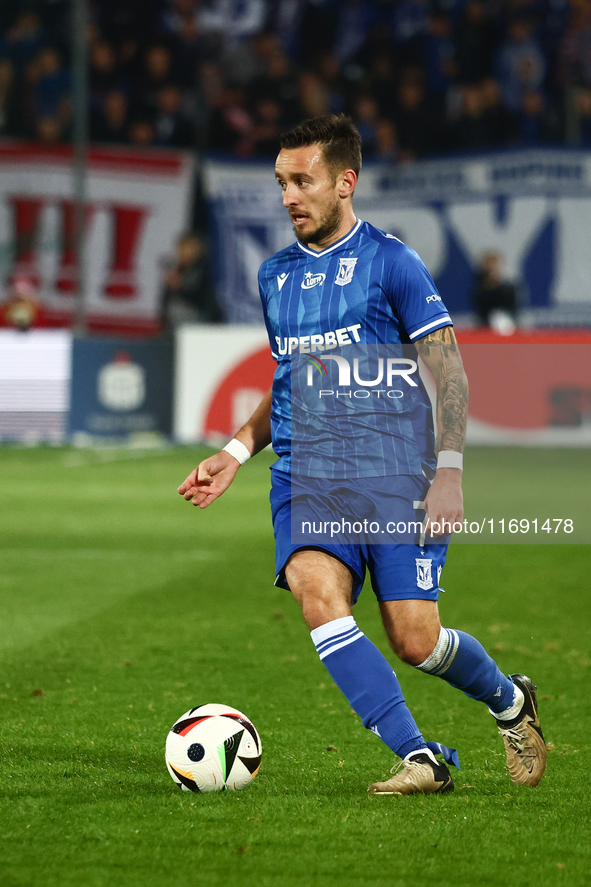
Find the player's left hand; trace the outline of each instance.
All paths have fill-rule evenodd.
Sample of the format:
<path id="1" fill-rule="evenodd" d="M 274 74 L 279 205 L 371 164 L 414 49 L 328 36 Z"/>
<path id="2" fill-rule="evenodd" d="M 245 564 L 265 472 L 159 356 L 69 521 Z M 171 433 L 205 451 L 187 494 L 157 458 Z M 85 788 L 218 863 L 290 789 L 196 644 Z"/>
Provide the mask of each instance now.
<path id="1" fill-rule="evenodd" d="M 461 523 L 464 515 L 463 498 L 461 483 L 463 471 L 457 469 L 447 468 L 439 468 L 434 480 L 425 499 L 425 507 L 428 517 L 426 530 L 427 534 L 435 538 L 451 534 L 454 523 Z"/>

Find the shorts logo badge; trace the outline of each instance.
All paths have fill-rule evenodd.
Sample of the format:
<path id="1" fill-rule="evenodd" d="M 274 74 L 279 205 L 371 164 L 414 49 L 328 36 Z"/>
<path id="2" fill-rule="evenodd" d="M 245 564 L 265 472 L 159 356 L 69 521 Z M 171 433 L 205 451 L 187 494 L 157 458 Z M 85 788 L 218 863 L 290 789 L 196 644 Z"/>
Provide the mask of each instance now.
<path id="1" fill-rule="evenodd" d="M 302 289 L 309 289 L 317 286 L 323 284 L 326 277 L 327 276 L 323 273 L 312 274 L 311 272 L 306 272 L 303 279 L 301 286 Z"/>
<path id="2" fill-rule="evenodd" d="M 422 558 L 415 558 L 417 570 L 417 586 L 423 590 L 428 590 L 433 588 L 432 565 L 432 559 Z"/>
<path id="3" fill-rule="evenodd" d="M 335 285 L 344 286 L 351 282 L 356 264 L 359 258 L 355 257 L 356 258 L 339 258 L 339 266 L 337 275 L 335 279 Z"/>

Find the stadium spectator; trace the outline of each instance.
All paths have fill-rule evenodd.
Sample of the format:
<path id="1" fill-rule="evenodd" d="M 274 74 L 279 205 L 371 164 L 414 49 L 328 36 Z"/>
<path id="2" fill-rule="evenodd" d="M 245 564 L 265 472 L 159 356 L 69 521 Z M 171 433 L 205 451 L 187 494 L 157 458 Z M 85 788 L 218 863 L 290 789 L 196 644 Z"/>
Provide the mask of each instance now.
<path id="1" fill-rule="evenodd" d="M 482 256 L 476 280 L 476 284 L 473 294 L 473 305 L 480 324 L 487 327 L 491 327 L 501 334 L 511 334 L 515 329 L 518 307 L 516 286 L 503 278 L 503 262 L 502 257 L 498 252 L 488 251 Z"/>
<path id="2" fill-rule="evenodd" d="M 200 31 L 201 27 L 199 6 L 196 0 L 168 0 L 162 12 L 162 24 L 164 31 L 171 35 L 183 35 L 184 39 L 195 37 Z"/>
<path id="3" fill-rule="evenodd" d="M 439 105 L 443 107 L 448 89 L 457 75 L 458 68 L 455 58 L 455 52 L 450 17 L 442 13 L 438 13 L 430 17 L 428 25 L 428 30 L 424 40 L 424 49 L 426 76 L 426 84 L 432 95 L 438 99 Z"/>
<path id="4" fill-rule="evenodd" d="M 376 55 L 372 61 L 369 71 L 369 89 L 378 102 L 381 115 L 390 119 L 394 118 L 396 107 L 396 94 L 397 82 L 396 71 L 392 53 L 382 52 Z"/>
<path id="5" fill-rule="evenodd" d="M 285 122 L 282 116 L 282 104 L 274 98 L 262 97 L 255 103 L 253 118 L 253 126 L 249 134 L 248 142 L 250 143 L 249 147 L 245 147 L 245 151 L 262 156 L 275 157 L 279 149 L 279 140 L 281 132 L 285 129 Z"/>
<path id="6" fill-rule="evenodd" d="M 204 117 L 208 115 L 214 107 L 218 106 L 224 87 L 224 81 L 222 69 L 218 62 L 210 61 L 206 61 L 201 64 L 199 70 L 199 99 L 202 105 Z"/>
<path id="7" fill-rule="evenodd" d="M 23 75 L 15 84 L 13 111 L 13 134 L 36 138 L 38 134 L 38 123 L 44 118 L 58 118 L 60 131 L 68 125 L 71 116 L 70 83 L 69 71 L 63 67 L 59 53 L 53 48 L 48 47 L 40 51 L 27 65 Z"/>
<path id="8" fill-rule="evenodd" d="M 128 131 L 129 142 L 133 145 L 141 147 L 147 147 L 154 144 L 156 137 L 156 131 L 151 121 L 144 119 L 137 119 L 130 124 Z"/>
<path id="9" fill-rule="evenodd" d="M 243 90 L 227 87 L 221 92 L 211 113 L 208 129 L 207 146 L 210 151 L 219 152 L 229 152 L 241 155 L 248 149 L 248 137 L 252 128 L 252 120 L 246 106 L 246 97 Z"/>
<path id="10" fill-rule="evenodd" d="M 182 112 L 182 97 L 179 88 L 173 84 L 169 84 L 161 89 L 157 95 L 157 109 L 153 121 L 155 132 L 155 145 L 176 148 L 189 148 L 194 146 L 195 140 L 195 133 L 193 128 Z"/>
<path id="11" fill-rule="evenodd" d="M 423 85 L 414 73 L 408 72 L 402 81 L 397 92 L 397 106 L 395 116 L 395 122 L 398 133 L 401 155 L 405 159 L 412 159 L 436 152 L 441 149 L 443 137 L 442 122 L 436 110 L 428 104 L 426 93 Z"/>
<path id="12" fill-rule="evenodd" d="M 375 159 L 393 163 L 398 161 L 400 157 L 397 132 L 395 125 L 391 120 L 383 118 L 377 121 L 375 131 Z"/>
<path id="13" fill-rule="evenodd" d="M 197 3 L 192 0 L 173 0 L 171 8 L 164 16 L 164 34 L 172 54 L 175 79 L 184 87 L 189 88 L 195 86 L 195 77 L 200 61 L 212 55 L 218 54 L 217 41 L 208 46 L 208 36 L 204 31 L 201 22 L 201 13 Z"/>
<path id="14" fill-rule="evenodd" d="M 100 0 L 93 3 L 92 18 L 103 38 L 112 43 L 120 49 L 129 41 L 136 42 L 143 47 L 151 43 L 160 29 L 160 14 L 163 0 Z M 69 5 L 72 0 L 61 0 Z"/>
<path id="15" fill-rule="evenodd" d="M 15 129 L 15 78 L 14 65 L 8 58 L 0 59 L 0 134 L 12 134 Z"/>
<path id="16" fill-rule="evenodd" d="M 91 115 L 90 122 L 90 129 L 91 139 L 98 142 L 105 142 L 115 144 L 122 144 L 127 141 L 128 119 L 128 99 L 123 91 L 116 89 L 107 94 L 101 107 L 94 110 Z"/>
<path id="17" fill-rule="evenodd" d="M 462 102 L 460 115 L 452 129 L 451 144 L 458 150 L 482 149 L 490 145 L 492 140 L 495 136 L 490 119 L 487 115 L 485 99 L 481 86 L 474 83 L 468 83 L 462 89 Z"/>
<path id="18" fill-rule="evenodd" d="M 36 288 L 27 277 L 16 277 L 9 285 L 5 301 L 0 304 L 0 316 L 6 323 L 22 332 L 26 332 L 34 325 L 41 309 Z"/>
<path id="19" fill-rule="evenodd" d="M 16 80 L 15 99 L 15 115 L 13 135 L 28 137 L 34 137 L 36 128 L 35 88 L 41 75 L 41 71 L 38 55 L 27 64 L 20 78 Z"/>
<path id="20" fill-rule="evenodd" d="M 258 78 L 265 76 L 270 55 L 275 52 L 280 52 L 278 41 L 272 34 L 262 33 L 251 39 L 246 40 L 226 51 L 210 54 L 211 59 L 215 57 L 223 69 L 226 82 L 230 85 L 248 89 Z"/>
<path id="21" fill-rule="evenodd" d="M 41 145 L 48 147 L 53 147 L 63 141 L 63 126 L 59 117 L 55 115 L 46 115 L 40 117 L 36 123 L 36 136 Z"/>
<path id="22" fill-rule="evenodd" d="M 107 41 L 101 40 L 95 43 L 90 52 L 89 86 L 91 111 L 102 106 L 108 93 L 122 87 L 122 77 L 118 68 L 117 58 L 114 46 Z"/>
<path id="23" fill-rule="evenodd" d="M 523 97 L 521 108 L 517 116 L 517 123 L 518 143 L 526 147 L 531 147 L 552 141 L 553 132 L 547 110 L 545 97 L 540 90 L 528 90 Z"/>
<path id="24" fill-rule="evenodd" d="M 299 39 L 299 59 L 301 67 L 305 69 L 314 67 L 322 53 L 329 51 L 334 54 L 334 49 L 339 13 L 343 9 L 333 2 L 321 3 L 307 2 L 302 12 Z"/>
<path id="25" fill-rule="evenodd" d="M 343 65 L 355 59 L 366 42 L 377 19 L 375 5 L 369 0 L 345 0 L 340 9 L 336 37 L 333 49 L 333 53 L 339 64 Z"/>
<path id="26" fill-rule="evenodd" d="M 391 29 L 393 43 L 398 47 L 403 63 L 412 63 L 421 54 L 422 40 L 427 31 L 429 19 L 429 0 L 399 0 L 393 7 L 391 18 L 392 22 Z"/>
<path id="27" fill-rule="evenodd" d="M 514 115 L 503 105 L 499 83 L 493 76 L 483 79 L 479 84 L 484 104 L 486 117 L 490 130 L 490 147 L 499 147 L 516 141 L 516 127 Z"/>
<path id="28" fill-rule="evenodd" d="M 560 49 L 560 66 L 562 83 L 568 84 L 583 84 L 591 86 L 591 3 L 571 3 L 570 19 L 563 36 Z"/>
<path id="29" fill-rule="evenodd" d="M 581 147 L 591 148 L 591 87 L 581 87 L 578 91 L 576 101 L 576 107 L 578 116 L 579 130 L 579 143 Z"/>
<path id="30" fill-rule="evenodd" d="M 325 52 L 319 57 L 317 65 L 317 72 L 322 80 L 327 93 L 327 106 L 330 113 L 339 113 L 343 112 L 347 102 L 348 93 L 350 89 L 350 85 L 343 75 L 338 62 L 336 58 L 330 53 Z M 371 92 L 375 95 L 374 87 L 370 87 Z"/>
<path id="31" fill-rule="evenodd" d="M 141 113 L 150 117 L 156 113 L 158 102 L 158 93 L 166 86 L 175 82 L 172 70 L 172 55 L 169 49 L 163 44 L 155 44 L 148 47 L 144 53 L 142 66 L 137 73 L 134 84 L 131 104 L 135 113 Z"/>
<path id="32" fill-rule="evenodd" d="M 279 117 L 283 119 L 285 125 L 289 126 L 300 117 L 300 109 L 298 95 L 298 82 L 288 58 L 279 48 L 274 48 L 267 54 L 265 68 L 265 72 L 253 82 L 250 90 L 255 103 L 261 100 L 266 99 L 276 102 L 280 107 Z"/>
<path id="33" fill-rule="evenodd" d="M 4 34 L 0 40 L 0 56 L 8 56 L 14 65 L 17 75 L 21 76 L 29 64 L 38 54 L 44 45 L 45 39 L 40 16 L 31 9 L 18 15 L 14 22 Z"/>
<path id="34" fill-rule="evenodd" d="M 317 74 L 311 71 L 307 71 L 302 73 L 299 79 L 299 99 L 303 114 L 302 117 L 311 117 L 321 115 L 328 113 L 329 101 L 329 91 L 323 79 Z"/>
<path id="35" fill-rule="evenodd" d="M 495 24 L 487 12 L 487 6 L 483 0 L 468 0 L 459 21 L 455 43 L 456 50 L 455 55 L 458 79 L 463 83 L 475 82 L 490 74 L 492 57 L 495 49 L 496 31 Z"/>
<path id="36" fill-rule="evenodd" d="M 58 117 L 63 124 L 67 123 L 71 114 L 70 97 L 71 84 L 70 71 L 63 66 L 59 53 L 53 47 L 46 47 L 38 57 L 38 78 L 34 93 L 35 111 L 37 119 L 44 117 Z"/>
<path id="37" fill-rule="evenodd" d="M 295 59 L 298 54 L 298 41 L 304 9 L 306 3 L 301 0 L 278 0 L 269 6 L 267 25 L 278 38 L 283 50 L 290 59 Z"/>
<path id="38" fill-rule="evenodd" d="M 129 91 L 135 79 L 136 72 L 140 64 L 141 49 L 141 45 L 138 39 L 131 37 L 123 41 L 117 46 L 117 53 L 118 67 L 122 81 Z"/>
<path id="39" fill-rule="evenodd" d="M 521 105 L 524 93 L 528 90 L 537 89 L 543 84 L 546 70 L 546 62 L 540 46 L 533 34 L 532 22 L 528 18 L 520 17 L 510 22 L 507 40 L 501 45 L 497 53 L 495 64 L 497 78 L 500 84 L 504 104 L 511 112 L 517 112 Z"/>
<path id="40" fill-rule="evenodd" d="M 352 111 L 352 118 L 362 138 L 364 147 L 364 155 L 369 158 L 374 156 L 377 152 L 377 128 L 380 118 L 378 101 L 368 93 L 363 92 L 359 94 L 354 103 Z"/>
<path id="41" fill-rule="evenodd" d="M 221 323 L 222 315 L 215 298 L 210 278 L 204 241 L 195 233 L 186 233 L 180 237 L 177 243 L 175 260 L 166 272 L 162 300 L 162 323 L 165 328 L 188 322 L 209 323 Z"/>
<path id="42" fill-rule="evenodd" d="M 212 0 L 209 4 L 203 7 L 198 14 L 198 23 L 205 33 L 216 34 L 221 38 L 223 50 L 230 50 L 241 42 L 261 32 L 264 28 L 267 10 L 265 0 Z M 194 0 L 174 0 L 175 4 L 183 3 L 187 6 L 191 5 L 195 6 Z"/>

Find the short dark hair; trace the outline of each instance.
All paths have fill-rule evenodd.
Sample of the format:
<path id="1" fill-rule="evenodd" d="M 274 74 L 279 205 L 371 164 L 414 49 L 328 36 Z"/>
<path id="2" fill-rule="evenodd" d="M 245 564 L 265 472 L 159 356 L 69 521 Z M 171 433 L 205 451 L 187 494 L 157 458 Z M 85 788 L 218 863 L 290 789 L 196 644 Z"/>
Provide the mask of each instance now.
<path id="1" fill-rule="evenodd" d="M 362 165 L 361 148 L 361 137 L 351 118 L 343 114 L 337 115 L 332 114 L 308 119 L 289 132 L 282 134 L 280 138 L 280 148 L 289 150 L 318 144 L 322 147 L 324 159 L 334 181 L 339 173 L 345 169 L 353 169 L 358 176 Z"/>

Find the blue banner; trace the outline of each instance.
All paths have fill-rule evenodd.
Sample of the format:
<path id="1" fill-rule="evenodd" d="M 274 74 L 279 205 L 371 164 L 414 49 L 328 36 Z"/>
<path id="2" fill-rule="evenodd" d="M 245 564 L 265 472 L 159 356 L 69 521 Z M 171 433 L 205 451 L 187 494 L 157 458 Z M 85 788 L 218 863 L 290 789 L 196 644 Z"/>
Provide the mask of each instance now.
<path id="1" fill-rule="evenodd" d="M 434 278 L 449 310 L 457 315 L 471 311 L 476 271 L 483 253 L 494 250 L 502 255 L 506 277 L 518 285 L 522 309 L 537 322 L 591 322 L 591 252 L 588 245 L 588 232 L 591 225 L 591 151 L 560 149 L 535 149 L 398 165 L 368 165 L 362 171 L 353 204 L 359 217 L 400 238 L 420 254 Z M 230 323 L 259 323 L 262 319 L 257 286 L 257 269 L 265 259 L 295 239 L 273 172 L 273 165 L 208 162 L 205 180 L 213 223 L 218 293 Z"/>
<path id="2" fill-rule="evenodd" d="M 166 338 L 145 342 L 123 339 L 75 339 L 73 343 L 72 361 L 71 406 L 69 418 L 69 434 L 73 436 L 82 434 L 105 439 L 125 439 L 131 435 L 146 434 L 170 435 L 172 425 L 173 347 L 172 339 Z"/>

